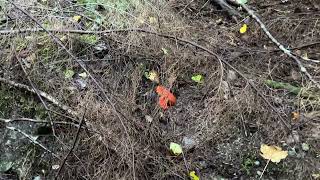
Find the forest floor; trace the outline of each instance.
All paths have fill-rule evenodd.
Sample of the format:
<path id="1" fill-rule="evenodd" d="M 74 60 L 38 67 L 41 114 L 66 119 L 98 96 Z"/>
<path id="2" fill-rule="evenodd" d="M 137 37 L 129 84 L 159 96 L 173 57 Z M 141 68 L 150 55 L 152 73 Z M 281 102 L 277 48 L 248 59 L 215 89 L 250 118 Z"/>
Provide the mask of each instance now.
<path id="1" fill-rule="evenodd" d="M 233 15 L 211 0 L 186 1 L 182 0 L 62 0 L 56 1 L 38 0 L 0 1 L 0 179 L 158 179 L 190 179 L 189 174 L 193 171 L 201 179 L 320 179 L 320 93 L 318 83 L 320 79 L 320 4 L 318 0 L 292 0 L 288 1 L 272 0 L 249 0 L 247 4 L 261 20 L 272 35 L 296 56 L 316 83 L 303 73 L 295 60 L 284 53 L 270 39 L 256 21 L 242 8 L 236 5 L 229 5 L 237 12 Z M 272 162 L 260 154 L 263 144 L 282 148 L 281 152 L 287 154 L 279 163 Z M 159 92 L 154 91 L 160 86 L 165 87 L 177 100 L 168 107 L 160 102 Z M 172 142 L 181 145 L 183 153 L 175 155 L 170 148 Z M 247 24 L 247 30 L 240 33 L 240 28 Z"/>

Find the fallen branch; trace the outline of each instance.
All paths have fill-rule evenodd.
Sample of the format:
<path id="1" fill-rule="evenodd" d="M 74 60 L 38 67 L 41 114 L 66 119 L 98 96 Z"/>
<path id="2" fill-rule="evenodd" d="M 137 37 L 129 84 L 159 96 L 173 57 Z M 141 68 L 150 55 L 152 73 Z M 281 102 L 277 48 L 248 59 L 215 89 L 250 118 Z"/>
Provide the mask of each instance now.
<path id="1" fill-rule="evenodd" d="M 127 29 L 116 29 L 112 30 L 94 31 L 85 30 L 65 29 L 45 29 L 48 31 L 54 33 L 61 33 L 80 34 L 92 34 L 101 35 L 113 33 L 130 32 L 144 32 L 148 31 L 143 29 L 137 28 L 129 28 Z M 4 30 L 0 30 L 0 35 L 13 35 L 26 33 L 30 33 L 45 32 L 45 30 L 44 29 L 36 28 L 28 28 L 24 29 L 20 29 Z M 320 41 L 314 41 L 316 42 L 312 42 L 294 47 L 290 48 L 287 49 L 292 50 L 304 48 L 311 46 L 314 46 L 320 44 Z M 279 49 L 275 49 L 273 50 L 269 50 L 274 52 L 277 51 L 283 51 Z M 266 50 L 262 52 L 267 52 L 269 51 L 267 50 Z"/>
<path id="2" fill-rule="evenodd" d="M 41 120 L 32 119 L 28 118 L 14 118 L 10 119 L 0 118 L 0 122 L 6 123 L 10 123 L 22 121 L 36 123 L 46 123 L 44 124 L 50 123 L 49 121 Z M 62 121 L 55 121 L 52 123 L 62 125 L 70 125 L 78 127 L 79 125 L 75 123 L 68 122 Z"/>
<path id="3" fill-rule="evenodd" d="M 56 180 L 59 175 L 64 165 L 65 164 L 68 157 L 72 152 L 75 147 L 76 144 L 78 140 L 81 129 L 81 127 L 85 122 L 85 114 L 86 110 L 85 110 L 79 125 L 76 135 L 74 139 L 73 144 L 71 148 L 63 160 L 55 177 Z"/>
<path id="4" fill-rule="evenodd" d="M 259 25 L 261 28 L 272 42 L 276 44 L 281 51 L 293 59 L 294 59 L 298 66 L 301 72 L 303 72 L 308 78 L 311 82 L 313 82 L 320 90 L 320 84 L 316 81 L 314 79 L 307 70 L 298 58 L 294 55 L 293 55 L 291 51 L 286 48 L 276 39 L 273 36 L 270 32 L 266 27 L 266 26 L 262 21 L 254 12 L 254 11 L 249 8 L 250 7 L 244 4 L 240 4 L 248 13 Z"/>
<path id="5" fill-rule="evenodd" d="M 71 108 L 65 105 L 58 100 L 52 96 L 48 94 L 47 93 L 40 90 L 38 90 L 39 95 L 41 96 L 47 100 L 60 108 L 65 111 L 69 114 L 73 116 L 78 117 L 79 116 L 77 112 L 72 110 Z M 24 89 L 32 93 L 37 94 L 35 90 L 32 88 L 26 85 L 9 80 L 4 78 L 0 77 L 0 82 L 8 84 L 14 87 L 15 87 L 19 88 Z"/>
<path id="6" fill-rule="evenodd" d="M 287 90 L 291 93 L 295 95 L 299 95 L 300 97 L 307 98 L 316 99 L 320 99 L 320 95 L 319 92 L 313 91 L 303 87 L 297 87 L 292 85 L 288 83 L 279 82 L 270 80 L 266 80 L 265 83 L 267 85 L 271 87 L 271 88 L 278 89 L 283 89 Z"/>

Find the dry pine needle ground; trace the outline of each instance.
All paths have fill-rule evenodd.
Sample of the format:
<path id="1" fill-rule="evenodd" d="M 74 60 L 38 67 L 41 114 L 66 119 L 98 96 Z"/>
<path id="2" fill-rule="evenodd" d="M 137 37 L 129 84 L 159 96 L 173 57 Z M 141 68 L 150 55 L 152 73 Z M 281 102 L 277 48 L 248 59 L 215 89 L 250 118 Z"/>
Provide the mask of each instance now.
<path id="1" fill-rule="evenodd" d="M 281 53 L 263 33 L 257 23 L 252 19 L 247 20 L 248 30 L 245 34 L 240 34 L 239 30 L 247 13 L 240 11 L 244 18 L 233 18 L 222 8 L 215 3 L 206 0 L 188 2 L 179 0 L 159 1 L 154 0 L 144 1 L 101 1 L 99 6 L 65 0 L 55 1 L 13 1 L 26 10 L 46 28 L 55 29 L 99 30 L 137 28 L 181 38 L 208 49 L 218 56 L 213 56 L 202 49 L 176 39 L 135 31 L 115 32 L 104 35 L 85 35 L 74 33 L 54 33 L 74 56 L 82 60 L 84 65 L 103 88 L 103 93 L 89 77 L 82 78 L 78 75 L 84 72 L 82 67 L 44 31 L 0 35 L 0 76 L 30 86 L 27 75 L 37 87 L 70 107 L 78 114 L 85 114 L 86 123 L 90 127 L 88 131 L 82 130 L 78 141 L 59 176 L 60 179 L 188 179 L 188 171 L 194 170 L 203 179 L 212 179 L 222 177 L 232 179 L 257 179 L 267 162 L 259 154 L 260 144 L 275 144 L 295 153 L 278 164 L 270 163 L 263 177 L 273 179 L 313 179 L 319 172 L 319 102 L 294 95 L 283 89 L 274 89 L 266 85 L 265 81 L 269 79 L 302 87 L 313 88 L 308 79 L 301 73 L 293 60 Z M 281 3 L 273 0 L 263 1 L 251 0 L 249 4 L 256 12 L 277 39 L 292 48 L 294 53 L 302 55 L 307 54 L 310 59 L 320 59 L 319 49 L 320 33 L 320 10 L 317 1 L 302 1 L 296 0 Z M 15 165 L 5 172 L 1 172 L 0 177 L 29 179 L 38 176 L 47 180 L 55 177 L 57 170 L 51 168 L 62 162 L 22 137 L 17 139 L 16 154 L 10 159 Z M 0 104 L 1 118 L 27 117 L 34 119 L 39 118 L 56 121 L 71 121 L 66 117 L 55 114 L 43 108 L 43 104 L 36 95 L 1 82 L 0 87 Z M 55 136 L 39 136 L 38 141 L 62 158 L 69 152 L 77 130 L 75 126 L 55 125 Z M 1 26 L 2 30 L 36 28 L 36 24 L 27 16 L 9 4 L 4 3 Z M 177 99 L 176 104 L 164 112 L 158 105 L 158 97 L 154 90 L 158 84 L 147 79 L 144 74 L 154 69 L 159 75 L 159 83 L 171 90 Z M 174 157 L 169 151 L 170 141 L 182 144 L 186 138 L 193 140 L 194 146 L 184 149 L 184 156 Z M 1 154 L 13 150 L 5 144 L 13 133 L 4 128 L 9 125 L 1 123 Z M 319 65 L 310 61 L 302 61 L 313 77 L 319 81 Z M 32 135 L 37 126 L 26 126 L 17 122 L 13 124 Z M 205 83 L 200 84 L 190 80 L 194 74 L 203 74 Z M 244 75 L 245 79 L 224 64 L 220 63 L 217 57 L 229 63 Z M 50 108 L 64 115 L 68 114 L 50 103 L 46 102 Z M 300 112 L 300 120 L 292 121 L 291 112 Z M 301 150 L 301 143 L 307 143 L 311 148 L 307 151 Z M 72 70 L 75 75 L 66 78 L 66 70 Z M 8 160 L 7 155 L 0 155 L 0 163 Z M 17 55 L 21 58 L 25 73 L 16 57 Z M 30 103 L 27 107 L 21 99 L 27 99 Z M 290 125 L 290 130 L 283 124 L 283 120 Z M 27 167 L 23 170 L 17 171 L 20 167 Z M 82 17 L 75 21 L 76 15 Z M 98 25 L 95 20 L 102 21 Z M 26 157 L 19 155 L 28 153 Z"/>

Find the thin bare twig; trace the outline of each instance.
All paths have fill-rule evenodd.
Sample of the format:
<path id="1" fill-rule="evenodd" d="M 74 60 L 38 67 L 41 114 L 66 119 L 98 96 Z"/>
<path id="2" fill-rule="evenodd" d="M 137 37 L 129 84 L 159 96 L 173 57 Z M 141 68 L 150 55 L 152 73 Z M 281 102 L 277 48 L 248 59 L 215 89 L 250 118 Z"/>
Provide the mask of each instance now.
<path id="1" fill-rule="evenodd" d="M 52 103 L 58 107 L 65 111 L 70 115 L 75 117 L 79 119 L 80 115 L 70 107 L 64 104 L 52 96 L 40 90 L 38 90 L 39 95 L 46 99 L 48 101 Z M 14 87 L 24 89 L 32 93 L 36 94 L 35 90 L 32 88 L 26 85 L 9 80 L 4 78 L 0 77 L 0 82 L 8 84 Z M 78 123 L 75 118 L 69 117 L 60 113 L 57 112 L 50 109 L 48 110 L 50 111 L 61 116 L 63 116 L 69 119 L 70 119 L 77 124 Z M 96 133 L 100 133 L 97 131 L 96 131 L 90 123 L 86 123 L 86 130 L 88 134 L 88 128 L 92 131 Z M 56 124 L 58 123 L 54 122 L 52 123 Z"/>
<path id="2" fill-rule="evenodd" d="M 107 34 L 111 33 L 128 32 L 132 32 L 136 31 L 138 32 L 143 30 L 139 28 L 129 28 L 127 29 L 116 29 L 112 30 L 96 31 L 81 30 L 69 29 L 47 29 L 47 31 L 54 33 L 63 33 L 82 34 Z M 18 34 L 29 33 L 44 32 L 44 30 L 39 28 L 27 28 L 25 29 L 20 29 L 4 30 L 0 30 L 0 35 L 14 35 Z M 304 48 L 311 46 L 314 46 L 320 44 L 320 41 L 314 41 L 316 42 L 312 42 L 301 45 L 295 47 L 289 48 L 288 49 L 292 50 Z M 283 51 L 280 49 L 275 49 L 273 50 L 268 50 L 271 51 Z M 262 52 L 269 52 L 266 50 Z"/>
<path id="3" fill-rule="evenodd" d="M 23 65 L 19 56 L 18 56 L 14 53 L 16 58 L 18 61 L 21 67 L 29 82 L 32 88 L 37 95 L 43 105 L 48 112 L 49 109 L 46 103 L 43 99 L 39 92 L 38 88 L 36 88 L 35 84 L 34 84 L 29 76 L 29 75 L 26 71 L 25 67 Z M 54 124 L 52 118 L 51 113 L 49 110 L 48 116 L 50 120 L 51 127 L 53 131 L 53 135 L 56 136 L 56 134 Z"/>
<path id="4" fill-rule="evenodd" d="M 262 179 L 264 173 L 270 161 L 270 158 L 267 162 L 267 163 L 264 168 L 259 178 L 259 180 Z"/>
<path id="5" fill-rule="evenodd" d="M 291 51 L 290 50 L 286 48 L 276 39 L 274 37 L 266 27 L 266 26 L 262 21 L 255 13 L 254 11 L 249 8 L 250 7 L 245 4 L 240 4 L 248 13 L 260 26 L 261 28 L 272 42 L 276 44 L 281 51 L 293 59 L 297 64 L 301 72 L 303 72 L 312 83 L 314 83 L 320 90 L 320 84 L 316 81 L 314 79 L 301 62 L 298 58 L 297 56 L 293 55 Z"/>
<path id="6" fill-rule="evenodd" d="M 78 140 L 81 129 L 81 127 L 85 122 L 85 117 L 84 119 L 86 110 L 85 108 L 83 115 L 83 116 L 80 122 L 76 135 L 74 139 L 73 144 L 71 148 L 63 160 L 55 177 L 56 180 L 59 175 L 61 171 L 65 164 L 68 157 L 72 152 L 75 147 L 76 144 Z"/>
<path id="7" fill-rule="evenodd" d="M 10 119 L 0 118 L 0 122 L 6 123 L 10 123 L 20 121 L 22 121 L 36 123 L 50 123 L 49 121 L 41 120 L 34 119 L 28 118 L 14 118 Z M 69 125 L 75 126 L 78 127 L 79 125 L 74 123 L 62 121 L 56 121 L 52 123 L 55 123 L 53 124 Z"/>

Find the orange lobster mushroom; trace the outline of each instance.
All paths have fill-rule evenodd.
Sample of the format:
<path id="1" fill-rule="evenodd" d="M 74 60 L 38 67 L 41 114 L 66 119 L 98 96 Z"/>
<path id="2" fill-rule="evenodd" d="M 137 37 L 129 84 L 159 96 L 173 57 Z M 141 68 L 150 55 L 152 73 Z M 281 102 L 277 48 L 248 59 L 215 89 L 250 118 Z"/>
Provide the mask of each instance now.
<path id="1" fill-rule="evenodd" d="M 156 91 L 159 96 L 160 96 L 159 99 L 159 104 L 161 108 L 165 110 L 169 108 L 170 106 L 174 106 L 176 102 L 176 98 L 168 89 L 163 86 L 160 86 L 160 85 L 156 87 Z"/>

